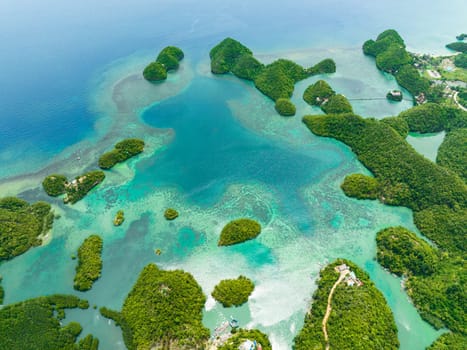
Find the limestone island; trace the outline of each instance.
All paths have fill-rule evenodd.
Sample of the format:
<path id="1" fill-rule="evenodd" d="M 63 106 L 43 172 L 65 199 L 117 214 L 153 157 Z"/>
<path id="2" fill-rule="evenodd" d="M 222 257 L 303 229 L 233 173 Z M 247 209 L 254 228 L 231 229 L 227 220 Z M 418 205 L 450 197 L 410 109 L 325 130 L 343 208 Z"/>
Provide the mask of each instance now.
<path id="1" fill-rule="evenodd" d="M 32 247 L 38 246 L 42 244 L 42 239 L 52 227 L 54 218 L 50 204 L 43 202 L 38 202 L 31 204 L 21 199 L 14 197 L 5 197 L 0 199 L 0 261 L 4 260 L 8 260 L 24 253 Z"/>
<path id="2" fill-rule="evenodd" d="M 402 101 L 403 97 L 402 91 L 398 90 L 391 90 L 386 94 L 386 98 L 391 101 L 399 102 Z"/>
<path id="3" fill-rule="evenodd" d="M 240 349 L 257 350 L 272 350 L 271 344 L 268 338 L 265 334 L 258 330 L 254 329 L 246 330 L 248 329 L 239 329 L 223 337 L 221 335 L 218 340 L 213 342 L 217 344 L 217 350 L 236 350 Z"/>
<path id="4" fill-rule="evenodd" d="M 167 208 L 164 213 L 164 216 L 168 221 L 176 219 L 179 215 L 178 211 L 172 208 Z"/>
<path id="5" fill-rule="evenodd" d="M 275 104 L 275 108 L 278 113 L 283 116 L 294 116 L 296 112 L 296 108 L 294 104 L 289 100 L 291 99 L 282 98 L 278 98 L 280 99 L 277 99 Z"/>
<path id="6" fill-rule="evenodd" d="M 261 225 L 256 221 L 251 219 L 245 218 L 240 218 L 230 222 L 222 229 L 218 243 L 218 246 L 226 246 L 244 242 L 256 238 L 260 234 L 261 230 Z"/>
<path id="7" fill-rule="evenodd" d="M 153 82 L 162 81 L 167 79 L 167 72 L 169 71 L 178 69 L 180 61 L 184 58 L 184 54 L 182 50 L 174 46 L 167 46 L 159 53 L 155 61 L 151 62 L 143 71 L 143 77 L 147 80 Z"/>
<path id="8" fill-rule="evenodd" d="M 244 276 L 240 276 L 236 279 L 228 279 L 220 281 L 215 287 L 212 293 L 212 296 L 225 307 L 240 306 L 247 302 L 249 297 L 255 288 L 254 284 L 251 280 Z"/>
<path id="9" fill-rule="evenodd" d="M 61 321 L 65 318 L 65 309 L 72 309 L 76 308 L 87 309 L 90 304 L 85 300 L 81 300 L 75 296 L 67 295 L 51 295 L 53 296 L 40 297 L 4 306 L 0 310 L 0 330 L 1 348 L 11 350 L 37 349 L 58 350 L 68 349 L 85 350 L 98 350 L 99 340 L 91 335 L 84 336 L 78 341 L 78 336 L 82 333 L 82 328 L 80 324 L 76 322 L 68 322 L 63 326 Z"/>
<path id="10" fill-rule="evenodd" d="M 123 210 L 119 210 L 116 214 L 113 221 L 114 226 L 119 226 L 123 223 L 125 219 Z"/>
<path id="11" fill-rule="evenodd" d="M 115 164 L 123 162 L 143 152 L 145 144 L 143 140 L 135 138 L 128 138 L 130 139 L 125 139 L 115 144 L 114 149 L 101 155 L 98 161 L 98 164 L 101 169 L 111 169 Z"/>
<path id="12" fill-rule="evenodd" d="M 49 175 L 43 180 L 42 185 L 46 193 L 50 196 L 57 196 L 65 194 L 63 201 L 65 203 L 69 203 L 73 204 L 85 197 L 88 192 L 103 181 L 105 177 L 104 171 L 91 171 L 77 177 L 69 183 L 68 179 L 64 175 L 56 174 Z"/>
<path id="13" fill-rule="evenodd" d="M 356 350 L 379 349 L 395 350 L 399 348 L 399 342 L 397 336 L 397 329 L 393 315 L 382 293 L 378 290 L 365 272 L 356 265 L 347 260 L 339 259 L 322 269 L 317 283 L 318 287 L 314 294 L 311 308 L 306 315 L 303 327 L 295 338 L 293 349 L 298 350 L 323 349 Z"/>
<path id="14" fill-rule="evenodd" d="M 100 277 L 102 268 L 102 261 L 101 257 L 102 251 L 103 241 L 101 237 L 97 235 L 92 235 L 86 238 L 78 250 L 78 264 L 76 268 L 76 274 L 74 280 L 74 289 L 81 291 L 91 290 L 93 282 Z"/>
<path id="15" fill-rule="evenodd" d="M 155 264 L 149 264 L 142 271 L 138 279 L 126 298 L 121 313 L 105 308 L 100 309 L 101 314 L 105 317 L 113 319 L 122 328 L 123 338 L 128 350 L 145 349 L 167 349 L 198 350 L 205 349 L 210 335 L 209 330 L 202 325 L 202 312 L 206 299 L 201 288 L 190 274 L 181 270 L 167 271 L 160 270 Z"/>
<path id="16" fill-rule="evenodd" d="M 242 79 L 253 81 L 257 89 L 274 101 L 281 99 L 290 99 L 293 93 L 295 83 L 313 75 L 319 74 L 334 73 L 336 69 L 334 61 L 330 59 L 326 59 L 309 68 L 305 68 L 290 60 L 284 59 L 279 59 L 265 66 L 255 58 L 251 50 L 239 42 L 231 38 L 226 38 L 210 50 L 211 67 L 212 74 L 222 74 L 231 73 Z M 291 115 L 291 109 L 289 104 L 287 110 L 287 115 Z M 281 109 L 276 108 L 280 114 Z"/>

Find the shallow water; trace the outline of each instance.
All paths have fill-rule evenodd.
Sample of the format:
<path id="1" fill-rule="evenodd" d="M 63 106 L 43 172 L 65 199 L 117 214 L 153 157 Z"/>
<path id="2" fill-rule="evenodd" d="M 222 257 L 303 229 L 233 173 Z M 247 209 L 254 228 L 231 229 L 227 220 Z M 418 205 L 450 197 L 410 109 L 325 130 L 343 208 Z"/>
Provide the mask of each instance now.
<path id="1" fill-rule="evenodd" d="M 220 5 L 207 1 L 192 7 L 188 1 L 162 1 L 156 9 L 147 0 L 139 0 L 133 11 L 114 0 L 110 18 L 107 14 L 111 5 L 84 1 L 70 8 L 57 1 L 49 1 L 53 6 L 45 17 L 32 16 L 38 5 L 31 2 L 29 9 L 10 3 L 5 21 L 0 21 L 0 34 L 6 39 L 15 27 L 12 15 L 39 28 L 29 40 L 42 38 L 35 46 L 6 40 L 6 54 L 0 57 L 1 68 L 23 63 L 26 57 L 36 57 L 23 71 L 31 77 L 25 85 L 17 82 L 17 68 L 5 72 L 0 97 L 4 114 L 0 118 L 0 158 L 4 165 L 0 170 L 0 189 L 2 193 L 52 201 L 61 218 L 56 221 L 50 242 L 0 266 L 7 303 L 50 293 L 73 293 L 89 300 L 89 304 L 119 309 L 142 268 L 151 261 L 166 269 L 181 268 L 192 273 L 208 296 L 219 280 L 244 274 L 257 283 L 248 305 L 226 310 L 209 296 L 204 313 L 204 324 L 211 329 L 233 315 L 244 326 L 258 327 L 269 335 L 275 350 L 290 349 L 294 336 L 302 326 L 320 268 L 337 257 L 350 258 L 367 271 L 394 311 L 402 349 L 423 349 L 440 334 L 423 322 L 401 288 L 399 279 L 384 271 L 375 261 L 375 233 L 386 226 L 401 225 L 416 231 L 410 209 L 386 206 L 374 201 L 359 201 L 345 197 L 339 187 L 346 174 L 357 172 L 369 174 L 347 147 L 335 141 L 314 136 L 300 123 L 303 114 L 321 114 L 320 110 L 306 105 L 300 97 L 308 85 L 321 78 L 349 98 L 379 98 L 398 86 L 392 77 L 377 71 L 373 60 L 360 54 L 360 43 L 388 27 L 397 27 L 410 47 L 422 51 L 441 52 L 443 44 L 462 31 L 463 17 L 439 4 L 421 8 L 409 24 L 403 19 L 417 7 L 417 2 L 403 5 L 407 12 L 396 13 L 397 6 L 359 1 L 342 2 L 331 1 L 326 8 L 313 6 L 312 2 L 293 1 L 284 12 L 283 6 L 264 6 L 264 2 L 242 3 L 227 0 Z M 206 52 L 227 34 L 241 40 L 267 62 L 277 57 L 288 57 L 308 67 L 326 57 L 335 58 L 339 70 L 334 74 L 310 78 L 297 84 L 293 100 L 297 107 L 297 117 L 283 118 L 276 114 L 272 103 L 250 84 L 230 76 L 211 76 Z M 59 199 L 47 198 L 37 186 L 46 173 L 62 171 L 71 176 L 96 165 L 97 156 L 119 139 L 129 136 L 143 137 L 147 143 L 146 151 L 139 157 L 108 171 L 106 181 L 75 206 L 64 206 Z M 104 236 L 103 273 L 90 292 L 80 293 L 72 290 L 75 262 L 71 258 L 85 237 L 95 232 Z M 140 72 L 157 50 L 167 44 L 182 45 L 187 56 L 180 69 L 163 84 L 153 85 L 141 79 Z M 102 349 L 125 349 L 119 329 L 93 309 L 68 311 L 67 320 L 78 320 L 84 327 L 83 335 L 92 333 L 99 337 Z M 218 234 L 227 221 L 242 216 L 255 217 L 263 226 L 262 234 L 254 241 L 231 247 L 217 247 Z M 383 118 L 409 108 L 411 102 L 392 103 L 381 99 L 369 101 L 351 100 L 355 112 L 366 117 Z M 166 207 L 176 207 L 181 216 L 168 223 L 162 216 Z M 125 223 L 116 229 L 111 222 L 118 209 L 125 210 Z M 429 20 L 439 17 L 443 24 L 433 37 Z M 57 24 L 71 29 L 57 34 Z M 31 31 L 18 31 L 18 40 Z M 45 49 L 54 49 L 54 55 L 44 55 Z M 284 19 L 272 27 L 274 17 Z M 154 255 L 154 249 L 161 249 L 161 256 Z M 95 32 L 93 43 L 87 39 Z"/>

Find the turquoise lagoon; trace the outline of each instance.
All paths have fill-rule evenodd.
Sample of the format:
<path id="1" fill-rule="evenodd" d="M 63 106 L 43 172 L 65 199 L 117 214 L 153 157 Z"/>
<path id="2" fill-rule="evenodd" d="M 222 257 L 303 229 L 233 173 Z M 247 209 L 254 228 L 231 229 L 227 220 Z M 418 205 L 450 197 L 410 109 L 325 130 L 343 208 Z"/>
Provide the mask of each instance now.
<path id="1" fill-rule="evenodd" d="M 53 0 L 47 15 L 34 17 L 35 1 L 27 8 L 11 2 L 0 25 L 4 38 L 15 32 L 19 39 L 31 33 L 13 22 L 13 14 L 34 28 L 30 44 L 6 40 L 7 54 L 0 57 L 5 78 L 2 83 L 0 130 L 0 194 L 20 196 L 30 200 L 48 199 L 61 217 L 57 220 L 46 244 L 0 266 L 7 304 L 44 294 L 73 293 L 89 300 L 91 304 L 119 309 L 142 268 L 151 261 L 166 269 L 180 268 L 192 273 L 208 296 L 218 281 L 243 274 L 255 280 L 256 288 L 247 305 L 227 310 L 208 297 L 204 314 L 204 324 L 212 329 L 232 315 L 244 326 L 259 328 L 268 334 L 275 350 L 290 349 L 293 337 L 301 327 L 320 268 L 337 257 L 351 258 L 368 272 L 394 311 L 402 349 L 423 349 L 441 334 L 422 321 L 401 287 L 401 280 L 384 271 L 375 261 L 375 233 L 386 226 L 401 225 L 416 231 L 410 209 L 385 206 L 375 201 L 359 201 L 345 197 L 338 186 L 346 175 L 355 172 L 369 173 L 344 144 L 312 135 L 301 122 L 301 115 L 321 112 L 301 101 L 301 94 L 310 83 L 322 78 L 351 99 L 381 96 L 397 86 L 393 78 L 379 72 L 370 58 L 363 56 L 359 48 L 362 42 L 390 26 L 399 29 L 411 49 L 440 53 L 444 44 L 464 29 L 460 11 L 436 3 L 429 9 L 399 2 L 408 12 L 419 11 L 409 24 L 397 12 L 381 3 L 330 1 L 327 7 L 318 8 L 311 2 L 293 1 L 286 9 L 274 5 L 261 12 L 266 2 L 204 2 L 195 6 L 188 1 L 161 1 L 156 9 L 150 1 L 139 0 L 131 11 L 117 1 L 97 5 L 88 1 L 69 6 Z M 230 76 L 211 76 L 207 54 L 210 48 L 228 34 L 241 40 L 267 62 L 283 56 L 309 66 L 326 57 L 335 58 L 338 69 L 335 74 L 311 78 L 297 84 L 293 100 L 297 106 L 297 117 L 283 118 L 276 114 L 272 103 L 250 84 Z M 119 139 L 129 136 L 143 137 L 149 146 L 140 157 L 110 170 L 104 183 L 78 204 L 67 206 L 45 196 L 38 185 L 45 174 L 59 171 L 71 176 L 96 165 L 97 156 Z M 75 263 L 71 258 L 84 238 L 94 232 L 104 237 L 103 273 L 90 292 L 76 293 L 72 287 Z M 180 69 L 164 83 L 153 85 L 142 80 L 140 72 L 161 47 L 170 44 L 180 45 L 187 55 Z M 92 333 L 101 339 L 101 349 L 125 349 L 119 329 L 92 309 L 67 311 L 67 320 L 78 320 L 84 327 L 83 334 Z M 233 247 L 217 247 L 218 234 L 225 223 L 241 215 L 259 219 L 264 230 L 257 240 Z M 366 117 L 383 118 L 411 107 L 409 102 L 351 101 L 355 111 Z M 31 58 L 23 72 L 31 78 L 25 83 L 18 83 L 19 64 L 27 53 Z M 180 217 L 169 223 L 162 216 L 168 206 L 179 209 Z M 111 220 L 118 209 L 124 209 L 126 221 L 116 229 Z M 432 158 L 437 149 L 430 143 L 420 147 Z M 428 22 L 439 17 L 440 30 L 434 34 Z M 56 25 L 70 29 L 56 33 Z M 161 249 L 161 256 L 154 255 L 154 249 Z M 54 49 L 54 55 L 43 53 Z"/>

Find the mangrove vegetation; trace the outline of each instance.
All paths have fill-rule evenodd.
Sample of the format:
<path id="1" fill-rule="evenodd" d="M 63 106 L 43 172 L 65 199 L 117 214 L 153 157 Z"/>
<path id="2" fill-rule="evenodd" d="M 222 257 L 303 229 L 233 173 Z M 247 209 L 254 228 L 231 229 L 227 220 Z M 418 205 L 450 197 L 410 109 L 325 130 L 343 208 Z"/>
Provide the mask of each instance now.
<path id="1" fill-rule="evenodd" d="M 240 306 L 247 302 L 249 297 L 255 288 L 254 284 L 251 280 L 244 276 L 240 276 L 236 279 L 228 279 L 220 281 L 215 287 L 212 293 L 212 296 L 225 307 Z"/>
<path id="2" fill-rule="evenodd" d="M 5 197 L 0 199 L 0 260 L 9 260 L 25 252 L 32 247 L 38 246 L 42 243 L 41 236 L 45 235 L 52 227 L 54 218 L 50 204 L 41 201 L 31 204 L 21 199 L 14 197 Z"/>
<path id="3" fill-rule="evenodd" d="M 86 291 L 92 288 L 92 283 L 100 277 L 102 268 L 102 261 L 101 257 L 103 242 L 101 237 L 97 235 L 92 235 L 87 238 L 84 241 L 78 249 L 78 263 L 74 280 L 74 289 L 81 291 Z"/>
<path id="4" fill-rule="evenodd" d="M 134 138 L 128 138 L 130 139 L 125 139 L 117 143 L 114 147 L 114 149 L 101 155 L 98 162 L 99 167 L 103 169 L 110 169 L 118 163 L 120 163 L 143 152 L 145 144 L 143 140 Z"/>
<path id="5" fill-rule="evenodd" d="M 260 234 L 261 230 L 261 225 L 256 221 L 251 219 L 245 218 L 240 218 L 230 222 L 222 229 L 218 243 L 218 246 L 226 246 L 241 243 L 245 241 L 250 240 L 256 238 Z"/>

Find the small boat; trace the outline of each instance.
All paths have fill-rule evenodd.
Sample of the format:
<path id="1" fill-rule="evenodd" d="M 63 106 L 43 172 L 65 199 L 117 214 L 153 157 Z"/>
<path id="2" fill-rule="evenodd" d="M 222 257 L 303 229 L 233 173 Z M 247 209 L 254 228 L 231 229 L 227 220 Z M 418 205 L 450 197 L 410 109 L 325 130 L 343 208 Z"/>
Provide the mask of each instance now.
<path id="1" fill-rule="evenodd" d="M 230 319 L 229 323 L 232 328 L 238 328 L 239 325 L 238 320 L 235 319 L 231 317 L 231 321 Z"/>

